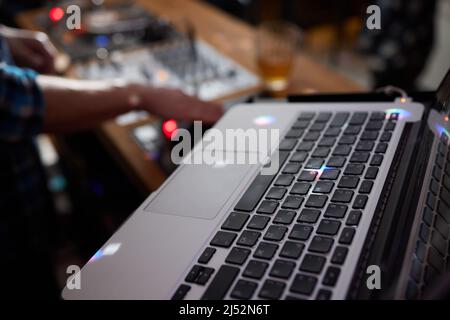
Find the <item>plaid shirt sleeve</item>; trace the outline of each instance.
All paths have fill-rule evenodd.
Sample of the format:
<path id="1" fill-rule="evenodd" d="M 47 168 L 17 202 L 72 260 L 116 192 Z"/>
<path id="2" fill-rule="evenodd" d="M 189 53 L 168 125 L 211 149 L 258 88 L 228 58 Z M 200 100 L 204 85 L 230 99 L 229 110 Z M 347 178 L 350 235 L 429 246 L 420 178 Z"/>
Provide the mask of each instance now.
<path id="1" fill-rule="evenodd" d="M 4 40 L 0 35 L 0 140 L 7 141 L 19 141 L 33 136 L 37 134 L 41 131 L 43 122 L 44 106 L 43 96 L 41 91 L 36 82 L 37 73 L 29 69 L 25 69 L 17 67 L 13 64 L 8 48 Z"/>

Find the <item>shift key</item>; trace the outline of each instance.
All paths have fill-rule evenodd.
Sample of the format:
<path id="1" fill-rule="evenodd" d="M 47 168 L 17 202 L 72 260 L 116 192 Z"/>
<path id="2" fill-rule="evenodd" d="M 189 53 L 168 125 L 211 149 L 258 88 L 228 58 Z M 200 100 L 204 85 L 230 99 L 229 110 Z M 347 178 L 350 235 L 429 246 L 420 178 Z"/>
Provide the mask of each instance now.
<path id="1" fill-rule="evenodd" d="M 253 211 L 266 191 L 270 185 L 276 174 L 264 175 L 260 173 L 255 178 L 242 197 L 236 205 L 234 209 L 242 211 L 249 212 Z M 287 158 L 290 152 L 279 152 L 279 161 L 278 170 L 283 165 Z"/>
<path id="2" fill-rule="evenodd" d="M 209 286 L 205 292 L 201 299 L 204 300 L 219 300 L 223 299 L 237 276 L 239 272 L 239 268 L 234 267 L 226 265 L 223 265 L 219 270 Z"/>

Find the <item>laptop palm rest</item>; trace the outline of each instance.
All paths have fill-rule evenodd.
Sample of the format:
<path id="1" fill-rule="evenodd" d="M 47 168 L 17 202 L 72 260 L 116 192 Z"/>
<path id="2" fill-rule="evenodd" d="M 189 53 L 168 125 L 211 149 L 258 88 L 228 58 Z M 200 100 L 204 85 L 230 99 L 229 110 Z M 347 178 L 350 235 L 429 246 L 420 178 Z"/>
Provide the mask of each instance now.
<path id="1" fill-rule="evenodd" d="M 148 205 L 145 210 L 154 213 L 206 219 L 214 219 L 242 182 L 255 168 L 257 164 L 250 165 L 247 160 L 247 164 L 242 164 L 218 162 L 211 165 L 203 164 L 186 164 L 179 168 L 176 173 L 172 176 L 169 182 L 164 184 L 156 196 Z M 238 154 L 237 152 L 231 152 L 232 156 Z M 216 181 L 218 183 L 210 183 Z"/>

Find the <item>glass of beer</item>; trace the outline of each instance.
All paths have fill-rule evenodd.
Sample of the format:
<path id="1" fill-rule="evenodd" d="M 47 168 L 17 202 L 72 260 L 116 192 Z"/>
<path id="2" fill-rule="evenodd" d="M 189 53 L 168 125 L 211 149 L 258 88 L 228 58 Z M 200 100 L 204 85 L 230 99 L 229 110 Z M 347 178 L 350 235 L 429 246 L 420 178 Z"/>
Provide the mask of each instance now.
<path id="1" fill-rule="evenodd" d="M 289 76 L 293 66 L 296 51 L 299 46 L 301 38 L 301 33 L 298 27 L 291 23 L 283 21 L 268 21 L 263 23 L 257 28 L 256 47 L 257 63 L 267 91 L 274 97 L 281 97 L 285 96 L 288 85 Z"/>

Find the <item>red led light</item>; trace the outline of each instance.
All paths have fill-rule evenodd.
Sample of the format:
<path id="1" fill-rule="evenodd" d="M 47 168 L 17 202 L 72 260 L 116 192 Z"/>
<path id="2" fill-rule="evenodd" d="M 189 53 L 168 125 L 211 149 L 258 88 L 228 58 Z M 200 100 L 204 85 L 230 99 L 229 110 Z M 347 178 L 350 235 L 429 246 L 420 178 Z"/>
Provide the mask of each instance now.
<path id="1" fill-rule="evenodd" d="M 55 7 L 51 9 L 49 13 L 49 18 L 54 22 L 56 22 L 60 20 L 64 17 L 64 12 L 62 8 L 58 7 Z"/>
<path id="2" fill-rule="evenodd" d="M 176 131 L 177 129 L 177 124 L 175 120 L 171 119 L 170 120 L 164 121 L 162 125 L 162 129 L 163 133 L 166 137 L 170 139 Z"/>

